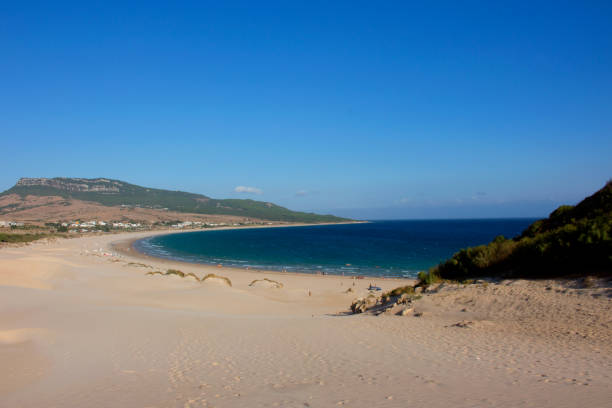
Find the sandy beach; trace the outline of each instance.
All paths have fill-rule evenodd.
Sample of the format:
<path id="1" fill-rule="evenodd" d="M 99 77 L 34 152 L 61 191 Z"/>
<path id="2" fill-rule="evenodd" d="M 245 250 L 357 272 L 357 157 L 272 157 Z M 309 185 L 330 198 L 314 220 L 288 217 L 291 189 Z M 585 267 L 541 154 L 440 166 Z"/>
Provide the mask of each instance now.
<path id="1" fill-rule="evenodd" d="M 353 299 L 367 295 L 371 281 L 386 291 L 411 282 L 397 279 L 353 279 L 349 277 L 264 272 L 164 261 L 133 253 L 129 242 L 150 233 L 102 235 L 0 248 L 0 407 L 447 407 L 451 406 L 502 407 L 609 407 L 612 401 L 612 290 L 600 284 L 589 286 L 572 281 L 506 281 L 466 286 L 443 284 L 414 303 L 417 316 L 347 314 Z M 213 273 L 230 279 L 231 287 L 218 278 L 200 282 L 192 278 L 146 273 L 173 268 L 201 277 Z M 265 278 L 281 283 L 277 288 Z"/>

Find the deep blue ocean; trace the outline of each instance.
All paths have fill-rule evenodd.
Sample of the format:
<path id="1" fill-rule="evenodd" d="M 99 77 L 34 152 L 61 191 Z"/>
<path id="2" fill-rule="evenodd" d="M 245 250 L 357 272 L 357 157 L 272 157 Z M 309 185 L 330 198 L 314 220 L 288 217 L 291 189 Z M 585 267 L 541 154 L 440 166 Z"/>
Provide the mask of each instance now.
<path id="1" fill-rule="evenodd" d="M 487 243 L 497 236 L 513 237 L 521 232 L 536 219 L 483 219 L 477 220 L 431 220 L 381 221 L 359 224 L 225 230 L 213 230 L 163 235 L 144 239 L 135 243 L 136 249 L 149 255 L 181 261 L 256 269 L 283 270 L 299 272 L 354 275 L 415 277 L 418 272 L 427 269 L 450 257 L 461 248 Z"/>

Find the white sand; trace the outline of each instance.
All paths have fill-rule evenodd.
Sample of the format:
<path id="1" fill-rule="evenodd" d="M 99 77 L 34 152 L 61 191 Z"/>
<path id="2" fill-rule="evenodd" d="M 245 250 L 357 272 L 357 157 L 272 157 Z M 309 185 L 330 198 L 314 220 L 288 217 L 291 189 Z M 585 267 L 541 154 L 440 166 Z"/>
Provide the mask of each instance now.
<path id="1" fill-rule="evenodd" d="M 370 281 L 330 276 L 290 275 L 181 264 L 119 256 L 106 256 L 110 242 L 134 236 L 126 234 L 73 239 L 0 250 L 0 407 L 334 407 L 444 407 L 457 406 L 612 407 L 612 317 L 610 292 L 603 288 L 575 289 L 558 282 L 507 282 L 489 286 L 447 287 L 416 302 L 415 310 L 424 312 L 422 317 L 343 315 L 354 298 L 365 293 Z M 172 267 L 201 276 L 211 272 L 231 278 L 233 287 L 212 280 L 202 284 L 191 278 L 144 275 L 148 271 Z M 267 277 L 282 283 L 284 287 L 248 286 L 253 280 Z M 375 283 L 387 290 L 408 282 L 378 279 Z M 343 294 L 355 282 L 356 293 Z M 151 264 L 151 269 L 128 262 Z M 464 320 L 467 327 L 452 326 Z"/>

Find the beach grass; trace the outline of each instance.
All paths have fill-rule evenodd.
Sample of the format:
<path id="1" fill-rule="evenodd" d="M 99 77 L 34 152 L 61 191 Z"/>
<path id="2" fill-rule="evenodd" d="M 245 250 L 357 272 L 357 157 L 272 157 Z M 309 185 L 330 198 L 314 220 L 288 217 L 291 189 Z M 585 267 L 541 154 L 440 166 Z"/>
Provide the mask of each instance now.
<path id="1" fill-rule="evenodd" d="M 262 279 L 257 279 L 252 281 L 249 285 L 250 287 L 255 286 L 257 282 L 268 282 L 274 285 L 278 288 L 282 288 L 283 286 L 283 284 L 277 281 L 268 278 L 264 278 Z"/>
<path id="2" fill-rule="evenodd" d="M 175 275 L 179 276 L 183 278 L 185 277 L 185 273 L 180 270 L 174 269 L 168 269 L 165 274 L 166 275 Z"/>
<path id="3" fill-rule="evenodd" d="M 41 233 L 0 233 L 0 243 L 27 243 L 39 240 L 44 238 L 63 237 L 67 236 L 59 234 Z"/>
<path id="4" fill-rule="evenodd" d="M 200 280 L 202 282 L 203 282 L 209 279 L 218 279 L 225 282 L 231 287 L 232 285 L 232 283 L 230 279 L 226 277 L 214 274 L 215 273 L 209 273 Z"/>

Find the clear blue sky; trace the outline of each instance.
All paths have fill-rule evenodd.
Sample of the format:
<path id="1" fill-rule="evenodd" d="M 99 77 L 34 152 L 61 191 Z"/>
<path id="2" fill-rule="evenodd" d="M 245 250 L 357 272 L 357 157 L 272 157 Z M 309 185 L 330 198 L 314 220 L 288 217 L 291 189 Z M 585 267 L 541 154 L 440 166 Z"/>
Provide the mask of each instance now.
<path id="1" fill-rule="evenodd" d="M 602 186 L 612 175 L 612 7 L 610 2 L 442 2 L 413 5 L 408 2 L 172 2 L 115 3 L 107 2 L 3 2 L 0 6 L 0 85 L 1 191 L 12 186 L 19 177 L 110 177 L 152 187 L 186 190 L 216 197 L 243 197 L 275 202 L 293 209 L 322 211 L 363 218 L 542 216 L 561 203 L 574 203 Z"/>

